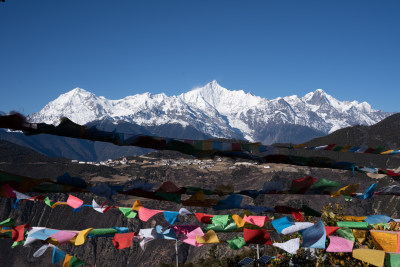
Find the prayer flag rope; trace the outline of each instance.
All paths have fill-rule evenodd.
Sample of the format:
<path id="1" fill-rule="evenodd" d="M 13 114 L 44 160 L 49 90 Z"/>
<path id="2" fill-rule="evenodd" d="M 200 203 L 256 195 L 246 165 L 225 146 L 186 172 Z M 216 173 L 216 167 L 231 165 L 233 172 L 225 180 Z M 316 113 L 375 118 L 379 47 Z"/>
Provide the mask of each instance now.
<path id="1" fill-rule="evenodd" d="M 299 232 L 302 238 L 294 238 L 282 243 L 274 242 L 268 233 L 274 230 L 260 228 L 256 229 L 243 228 L 243 236 L 237 236 L 230 240 L 221 240 L 213 229 L 204 232 L 198 225 L 179 225 L 163 228 L 158 225 L 154 228 L 140 229 L 138 233 L 129 231 L 127 227 L 117 227 L 101 229 L 88 228 L 80 231 L 60 230 L 42 227 L 30 227 L 26 224 L 17 226 L 12 217 L 0 223 L 0 238 L 11 238 L 14 242 L 13 246 L 20 245 L 27 246 L 37 241 L 46 243 L 34 253 L 34 257 L 40 257 L 48 247 L 53 247 L 53 263 L 64 261 L 70 264 L 65 266 L 79 266 L 88 263 L 75 259 L 58 248 L 68 242 L 76 246 L 82 246 L 87 238 L 104 236 L 113 237 L 112 242 L 116 249 L 122 249 L 130 247 L 133 242 L 138 242 L 143 250 L 148 242 L 158 239 L 181 241 L 196 247 L 206 244 L 215 244 L 228 243 L 231 249 L 239 249 L 248 244 L 255 244 L 272 245 L 294 255 L 300 247 L 323 249 L 326 253 L 336 252 L 353 253 L 353 257 L 377 266 L 383 266 L 386 257 L 391 266 L 397 266 L 399 259 L 398 254 L 400 250 L 399 244 L 400 238 L 400 232 L 370 229 L 372 224 L 360 222 L 339 222 L 337 227 L 324 226 L 322 220 L 315 223 L 307 222 L 295 222 L 286 216 L 272 221 L 270 225 L 279 233 L 285 235 Z M 214 215 L 212 222 L 223 227 L 229 224 L 229 220 L 221 215 Z M 362 245 L 365 241 L 367 235 L 371 235 L 377 250 L 370 249 L 366 250 Z M 392 221 L 387 224 L 396 224 L 398 231 L 400 226 L 399 222 Z M 328 236 L 330 244 L 326 247 L 325 242 Z"/>
<path id="2" fill-rule="evenodd" d="M 235 158 L 242 158 L 254 160 L 265 163 L 283 163 L 296 165 L 348 170 L 367 172 L 380 173 L 392 176 L 400 176 L 400 174 L 390 170 L 362 167 L 350 162 L 337 162 L 329 158 L 317 157 L 305 157 L 274 154 L 275 150 L 273 146 L 267 146 L 260 143 L 245 143 L 223 142 L 212 140 L 192 140 L 161 137 L 142 135 L 131 135 L 123 133 L 101 131 L 94 127 L 86 127 L 75 123 L 67 118 L 63 118 L 58 126 L 42 123 L 29 123 L 23 115 L 16 113 L 14 114 L 0 116 L 0 128 L 4 128 L 23 131 L 26 135 L 45 134 L 98 141 L 107 142 L 120 146 L 135 146 L 159 150 L 172 150 L 197 157 L 202 157 L 225 156 Z M 332 147 L 328 145 L 326 148 Z"/>
<path id="3" fill-rule="evenodd" d="M 170 181 L 164 182 L 157 190 L 152 191 L 153 184 L 145 183 L 137 183 L 133 186 L 125 190 L 123 185 L 109 185 L 105 183 L 101 183 L 95 186 L 88 184 L 80 177 L 72 177 L 67 173 L 57 177 L 57 180 L 43 179 L 36 179 L 6 172 L 0 170 L 0 196 L 14 198 L 18 198 L 14 190 L 21 194 L 27 192 L 91 192 L 112 201 L 112 195 L 121 194 L 136 196 L 151 199 L 171 201 L 188 206 L 213 207 L 215 209 L 226 209 L 233 205 L 230 200 L 237 201 L 233 208 L 240 207 L 239 199 L 239 195 L 245 195 L 255 199 L 259 194 L 303 194 L 324 195 L 329 194 L 333 197 L 337 197 L 342 195 L 349 196 L 361 199 L 368 199 L 376 195 L 400 195 L 400 186 L 396 185 L 388 186 L 377 191 L 377 183 L 373 184 L 366 190 L 362 193 L 357 193 L 359 184 L 353 184 L 340 188 L 340 183 L 322 178 L 318 179 L 310 176 L 292 180 L 290 188 L 284 189 L 283 181 L 267 182 L 264 183 L 262 190 L 250 189 L 234 192 L 234 185 L 219 185 L 213 190 L 205 189 L 197 187 L 179 187 Z M 209 195 L 213 194 L 219 196 L 230 195 L 228 199 L 220 200 L 205 197 L 205 192 Z M 181 199 L 184 193 L 192 196 L 185 200 Z M 37 196 L 37 198 L 46 198 L 42 196 Z"/>

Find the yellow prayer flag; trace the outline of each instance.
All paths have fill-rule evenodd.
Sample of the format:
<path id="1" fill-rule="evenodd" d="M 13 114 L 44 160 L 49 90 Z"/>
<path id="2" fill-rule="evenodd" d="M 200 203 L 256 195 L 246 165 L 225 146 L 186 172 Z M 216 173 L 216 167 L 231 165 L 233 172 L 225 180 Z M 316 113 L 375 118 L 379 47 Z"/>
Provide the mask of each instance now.
<path id="1" fill-rule="evenodd" d="M 80 231 L 76 237 L 75 244 L 75 246 L 79 246 L 83 245 L 87 236 L 94 228 L 90 228 Z"/>
<path id="2" fill-rule="evenodd" d="M 219 243 L 219 240 L 215 232 L 216 231 L 210 230 L 202 236 L 200 236 L 196 235 L 196 239 L 197 243 L 202 244 L 206 244 Z"/>
<path id="3" fill-rule="evenodd" d="M 353 252 L 353 257 L 357 259 L 368 263 L 379 267 L 383 267 L 384 265 L 385 256 L 385 252 L 380 250 L 364 249 L 354 249 Z"/>
<path id="4" fill-rule="evenodd" d="M 330 196 L 332 197 L 337 197 L 341 195 L 349 195 L 356 192 L 357 191 L 360 184 L 359 183 L 357 184 L 352 184 L 347 186 L 340 189 L 335 193 Z"/>
<path id="5" fill-rule="evenodd" d="M 386 252 L 397 252 L 398 248 L 398 232 L 396 231 L 389 231 L 371 230 L 370 233 L 374 242 L 376 246 L 379 250 L 383 250 Z"/>
<path id="6" fill-rule="evenodd" d="M 352 231 L 354 236 L 358 243 L 363 244 L 365 241 L 368 234 L 368 230 L 354 229 Z"/>
<path id="7" fill-rule="evenodd" d="M 346 221 L 362 222 L 363 221 L 368 217 L 365 216 L 343 216 L 343 220 Z"/>
<path id="8" fill-rule="evenodd" d="M 53 208 L 54 208 L 60 205 L 69 205 L 65 202 L 56 202 L 50 207 Z"/>
<path id="9" fill-rule="evenodd" d="M 202 149 L 206 151 L 211 150 L 213 150 L 213 141 L 204 140 L 203 143 Z"/>
<path id="10" fill-rule="evenodd" d="M 380 153 L 380 154 L 384 154 L 384 155 L 393 153 L 395 151 L 392 149 L 390 150 L 388 150 Z"/>
<path id="11" fill-rule="evenodd" d="M 238 227 L 239 228 L 240 228 L 244 227 L 245 223 L 244 219 L 238 215 L 234 214 L 236 215 L 232 215 L 232 218 L 236 223 Z"/>
<path id="12" fill-rule="evenodd" d="M 69 267 L 70 265 L 70 260 L 71 260 L 73 256 L 68 254 L 67 253 L 64 259 L 63 266 L 61 267 Z"/>
<path id="13" fill-rule="evenodd" d="M 294 145 L 294 148 L 303 148 L 307 145 L 303 143 L 304 144 L 300 144 Z"/>
<path id="14" fill-rule="evenodd" d="M 132 207 L 132 211 L 133 210 L 139 211 L 140 207 L 144 207 L 143 206 L 139 200 L 136 200 Z"/>
<path id="15" fill-rule="evenodd" d="M 350 145 L 346 145 L 339 151 L 342 152 L 348 152 L 349 149 L 353 147 Z"/>
<path id="16" fill-rule="evenodd" d="M 59 241 L 53 238 L 49 238 L 45 241 L 47 242 L 54 245 L 58 246 L 60 243 L 58 242 Z"/>

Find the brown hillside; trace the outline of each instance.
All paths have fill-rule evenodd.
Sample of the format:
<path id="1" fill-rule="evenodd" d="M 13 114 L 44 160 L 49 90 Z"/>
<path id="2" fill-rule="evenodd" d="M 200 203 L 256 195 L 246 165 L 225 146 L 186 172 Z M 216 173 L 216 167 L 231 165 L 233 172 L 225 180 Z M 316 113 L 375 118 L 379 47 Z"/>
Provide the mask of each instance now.
<path id="1" fill-rule="evenodd" d="M 382 146 L 387 149 L 399 149 L 400 145 L 400 135 L 398 134 L 400 131 L 400 112 L 390 116 L 376 124 L 371 126 L 357 126 L 344 128 L 336 131 L 326 136 L 313 139 L 306 143 L 309 147 L 328 144 L 347 145 L 345 144 L 356 146 L 367 145 L 371 147 L 375 147 Z"/>

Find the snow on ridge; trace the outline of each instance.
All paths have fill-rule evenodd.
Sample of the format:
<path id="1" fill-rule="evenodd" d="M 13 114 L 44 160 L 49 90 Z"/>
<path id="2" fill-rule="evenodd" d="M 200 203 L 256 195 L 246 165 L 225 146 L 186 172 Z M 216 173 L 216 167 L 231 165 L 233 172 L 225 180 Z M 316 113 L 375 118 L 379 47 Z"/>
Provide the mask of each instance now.
<path id="1" fill-rule="evenodd" d="M 258 141 L 255 137 L 261 129 L 265 129 L 265 125 L 286 123 L 307 126 L 319 131 L 328 133 L 338 129 L 356 124 L 372 125 L 391 114 L 375 110 L 366 102 L 348 101 L 339 101 L 320 88 L 301 97 L 295 95 L 275 98 L 270 100 L 242 90 L 231 91 L 221 86 L 214 80 L 206 85 L 175 96 L 168 96 L 164 93 L 158 94 L 145 93 L 128 96 L 117 100 L 110 100 L 102 96 L 98 97 L 92 93 L 80 88 L 76 88 L 62 95 L 50 102 L 39 112 L 29 116 L 30 121 L 58 124 L 61 117 L 67 117 L 76 123 L 83 124 L 105 118 L 113 120 L 120 120 L 136 123 L 140 125 L 155 126 L 166 124 L 177 123 L 185 127 L 190 125 L 201 132 L 212 136 L 227 137 L 240 131 L 243 137 L 251 141 Z"/>

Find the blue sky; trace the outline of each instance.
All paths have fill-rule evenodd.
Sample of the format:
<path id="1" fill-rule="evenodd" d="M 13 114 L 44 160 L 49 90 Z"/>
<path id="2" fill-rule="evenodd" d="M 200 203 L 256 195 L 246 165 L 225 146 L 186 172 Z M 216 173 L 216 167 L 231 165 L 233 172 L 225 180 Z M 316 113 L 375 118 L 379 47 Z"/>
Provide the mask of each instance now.
<path id="1" fill-rule="evenodd" d="M 331 1 L 277 1 L 184 1 L 80 0 L 58 1 L 7 0 L 0 4 L 0 88 L 2 94 L 0 101 L 0 111 L 14 110 L 28 114 L 39 111 L 45 104 L 77 86 L 110 99 L 119 99 L 129 95 L 146 92 L 157 93 L 164 92 L 168 95 L 179 94 L 216 79 L 222 86 L 232 90 L 243 90 L 269 99 L 296 94 L 301 96 L 320 87 L 339 100 L 367 101 L 375 108 L 387 111 L 399 111 L 400 85 L 400 1 L 343 1 L 339 0 Z"/>

